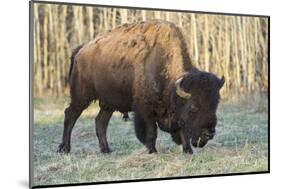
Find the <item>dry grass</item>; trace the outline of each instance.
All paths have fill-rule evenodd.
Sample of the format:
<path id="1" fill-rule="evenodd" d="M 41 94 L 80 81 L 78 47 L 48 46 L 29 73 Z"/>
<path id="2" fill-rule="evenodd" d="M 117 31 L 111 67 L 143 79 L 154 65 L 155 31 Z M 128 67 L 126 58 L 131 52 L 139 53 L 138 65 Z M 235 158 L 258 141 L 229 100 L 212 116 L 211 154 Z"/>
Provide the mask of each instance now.
<path id="1" fill-rule="evenodd" d="M 34 143 L 33 147 L 34 151 L 33 157 L 34 163 L 34 185 L 44 185 L 87 182 L 139 179 L 144 178 L 151 178 L 198 175 L 221 174 L 244 172 L 265 171 L 268 169 L 268 119 L 267 110 L 263 111 L 256 111 L 256 106 L 249 106 L 235 105 L 228 103 L 222 103 L 218 111 L 218 116 L 219 120 L 217 128 L 217 136 L 204 149 L 196 149 L 194 155 L 183 154 L 181 147 L 172 142 L 169 135 L 159 130 L 157 144 L 158 154 L 147 154 L 146 149 L 137 140 L 134 134 L 133 125 L 131 121 L 126 122 L 122 121 L 122 117 L 120 113 L 115 113 L 110 122 L 108 130 L 108 139 L 111 147 L 114 151 L 110 154 L 105 155 L 100 153 L 94 127 L 94 118 L 98 110 L 95 104 L 85 111 L 77 122 L 72 135 L 72 151 L 69 155 L 57 154 L 55 151 L 61 140 L 63 125 L 63 111 L 67 104 L 67 99 L 61 99 L 55 100 L 49 99 L 35 99 L 34 122 L 34 131 L 33 135 Z"/>

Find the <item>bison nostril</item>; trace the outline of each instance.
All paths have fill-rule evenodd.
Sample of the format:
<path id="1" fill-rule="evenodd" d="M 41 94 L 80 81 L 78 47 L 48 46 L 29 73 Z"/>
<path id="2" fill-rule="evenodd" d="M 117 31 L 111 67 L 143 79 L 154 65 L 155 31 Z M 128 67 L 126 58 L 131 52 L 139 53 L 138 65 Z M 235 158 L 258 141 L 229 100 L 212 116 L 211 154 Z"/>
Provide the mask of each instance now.
<path id="1" fill-rule="evenodd" d="M 211 127 L 208 132 L 209 133 L 215 134 L 214 133 L 216 132 L 215 128 Z"/>
<path id="2" fill-rule="evenodd" d="M 215 132 L 211 133 L 205 133 L 205 137 L 208 139 L 212 139 L 214 137 L 215 133 Z"/>

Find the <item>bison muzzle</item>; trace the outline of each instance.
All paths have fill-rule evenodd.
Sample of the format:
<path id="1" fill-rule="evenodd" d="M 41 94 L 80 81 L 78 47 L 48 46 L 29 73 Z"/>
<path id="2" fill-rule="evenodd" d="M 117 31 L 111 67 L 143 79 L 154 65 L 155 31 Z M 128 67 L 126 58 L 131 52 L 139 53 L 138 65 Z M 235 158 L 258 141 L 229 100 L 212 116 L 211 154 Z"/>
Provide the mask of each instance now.
<path id="1" fill-rule="evenodd" d="M 214 74 L 198 70 L 191 63 L 183 36 L 179 28 L 170 22 L 154 20 L 123 25 L 99 35 L 91 42 L 77 47 L 72 54 L 69 76 L 70 80 L 70 91 L 71 101 L 69 107 L 65 109 L 65 115 L 63 137 L 58 149 L 59 152 L 70 152 L 71 134 L 73 127 L 83 110 L 87 108 L 92 101 L 98 100 L 100 109 L 95 122 L 96 132 L 99 142 L 101 152 L 106 153 L 111 151 L 108 145 L 106 134 L 108 123 L 114 111 L 120 111 L 126 118 L 129 112 L 135 112 L 134 121 L 136 136 L 147 148 L 150 153 L 157 152 L 155 146 L 157 135 L 157 128 L 170 133 L 173 141 L 178 144 L 182 144 L 184 152 L 193 153 L 192 147 L 204 147 L 208 141 L 214 137 L 217 120 L 216 112 L 220 97 L 219 92 L 224 83 L 224 78 L 219 79 Z"/>

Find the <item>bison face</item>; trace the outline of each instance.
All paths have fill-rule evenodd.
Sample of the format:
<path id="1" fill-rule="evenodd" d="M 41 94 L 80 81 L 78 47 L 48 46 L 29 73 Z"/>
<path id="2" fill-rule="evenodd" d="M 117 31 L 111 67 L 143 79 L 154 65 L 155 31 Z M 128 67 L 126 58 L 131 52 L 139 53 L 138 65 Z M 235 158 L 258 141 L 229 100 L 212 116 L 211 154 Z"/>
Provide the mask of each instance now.
<path id="1" fill-rule="evenodd" d="M 212 139 L 215 135 L 215 129 L 217 122 L 216 112 L 220 97 L 219 92 L 224 83 L 224 78 L 220 79 L 211 73 L 196 71 L 187 74 L 176 81 L 175 86 L 175 95 L 174 99 L 176 116 L 175 117 L 174 124 L 178 125 L 180 129 L 178 132 L 171 133 L 172 137 L 175 142 L 179 144 L 181 142 L 183 145 L 184 151 L 192 153 L 191 143 L 195 147 L 202 147 L 206 145 L 208 141 Z"/>
<path id="2" fill-rule="evenodd" d="M 192 132 L 191 133 L 192 137 L 191 138 L 191 142 L 194 147 L 199 147 L 201 148 L 205 146 L 209 140 L 213 139 L 213 138 L 215 135 L 216 117 L 215 115 L 210 118 L 210 123 L 209 121 L 203 122 L 202 123 L 206 125 L 200 125 L 199 127 L 191 129 L 194 131 Z M 194 124 L 196 125 L 196 121 Z"/>

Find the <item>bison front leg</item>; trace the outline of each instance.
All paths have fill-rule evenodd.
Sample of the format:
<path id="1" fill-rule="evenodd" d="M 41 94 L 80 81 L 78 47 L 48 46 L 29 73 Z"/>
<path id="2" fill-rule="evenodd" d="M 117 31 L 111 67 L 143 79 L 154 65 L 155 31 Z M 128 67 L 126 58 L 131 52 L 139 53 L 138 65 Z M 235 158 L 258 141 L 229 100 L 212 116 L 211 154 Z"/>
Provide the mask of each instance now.
<path id="1" fill-rule="evenodd" d="M 137 137 L 147 148 L 150 154 L 151 153 L 157 152 L 156 148 L 155 147 L 157 135 L 157 126 L 155 121 L 147 115 L 145 111 L 141 111 L 137 110 L 135 112 L 135 132 Z"/>
<path id="2" fill-rule="evenodd" d="M 183 148 L 183 152 L 191 154 L 193 154 L 193 150 L 191 146 L 191 139 L 186 131 L 182 129 L 180 132 L 180 136 Z"/>
<path id="3" fill-rule="evenodd" d="M 100 149 L 102 153 L 107 153 L 111 152 L 111 151 L 108 145 L 106 134 L 107 129 L 109 121 L 112 115 L 113 111 L 109 111 L 102 109 L 101 109 L 96 118 L 96 134 L 98 138 L 99 142 Z"/>
<path id="4" fill-rule="evenodd" d="M 157 127 L 155 122 L 151 120 L 148 120 L 147 122 L 146 139 L 146 146 L 149 152 L 149 153 L 153 153 L 157 152 L 155 145 L 156 144 L 157 132 Z"/>

